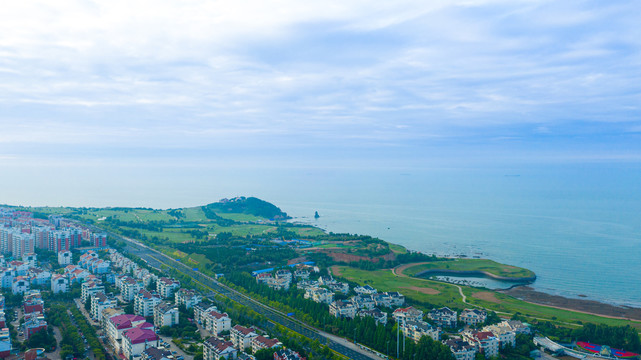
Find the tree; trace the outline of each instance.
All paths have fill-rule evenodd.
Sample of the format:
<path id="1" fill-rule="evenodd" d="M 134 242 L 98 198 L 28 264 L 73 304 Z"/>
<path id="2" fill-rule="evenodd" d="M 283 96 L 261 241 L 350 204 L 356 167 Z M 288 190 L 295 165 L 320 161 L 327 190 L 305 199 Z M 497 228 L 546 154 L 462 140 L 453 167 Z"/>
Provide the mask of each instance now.
<path id="1" fill-rule="evenodd" d="M 254 355 L 255 356 L 257 360 L 271 360 L 275 357 L 273 355 L 275 351 L 272 349 L 268 349 L 262 349 L 257 351 Z"/>

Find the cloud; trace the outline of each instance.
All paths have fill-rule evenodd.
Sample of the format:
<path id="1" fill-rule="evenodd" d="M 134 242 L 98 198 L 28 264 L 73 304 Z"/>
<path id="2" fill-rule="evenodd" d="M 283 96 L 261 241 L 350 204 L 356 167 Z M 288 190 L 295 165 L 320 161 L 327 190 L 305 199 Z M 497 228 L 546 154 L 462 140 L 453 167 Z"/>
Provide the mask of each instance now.
<path id="1" fill-rule="evenodd" d="M 333 148 L 404 146 L 420 152 L 424 143 L 444 143 L 475 138 L 528 140 L 534 134 L 561 127 L 565 134 L 607 131 L 627 134 L 631 131 L 609 124 L 626 123 L 629 130 L 641 126 L 637 105 L 641 99 L 641 31 L 638 27 L 639 4 L 625 3 L 530 1 L 290 1 L 225 1 L 173 0 L 95 1 L 63 0 L 59 1 L 22 1 L 5 4 L 0 15 L 0 112 L 0 146 L 71 144 L 110 151 L 119 147 L 203 149 L 278 147 L 296 149 L 308 147 Z"/>

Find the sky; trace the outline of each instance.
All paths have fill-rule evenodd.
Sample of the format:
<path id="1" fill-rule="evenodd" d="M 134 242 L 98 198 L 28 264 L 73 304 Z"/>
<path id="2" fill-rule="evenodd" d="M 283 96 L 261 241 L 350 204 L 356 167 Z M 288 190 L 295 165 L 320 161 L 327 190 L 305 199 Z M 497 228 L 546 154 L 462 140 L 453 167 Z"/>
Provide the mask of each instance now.
<path id="1" fill-rule="evenodd" d="M 135 178 L 126 184 L 167 177 L 166 184 L 189 186 L 217 171 L 286 168 L 368 169 L 379 168 L 402 169 L 485 164 L 607 162 L 639 163 L 641 156 L 641 6 L 638 1 L 540 1 L 530 0 L 364 1 L 356 0 L 292 1 L 116 0 L 94 1 L 67 0 L 49 1 L 24 0 L 4 3 L 0 12 L 0 168 L 4 174 L 0 186 L 13 189 L 0 202 L 37 201 L 25 195 L 36 188 L 70 193 L 82 182 L 85 193 L 125 186 L 120 174 Z M 62 195 L 49 200 L 63 204 Z"/>

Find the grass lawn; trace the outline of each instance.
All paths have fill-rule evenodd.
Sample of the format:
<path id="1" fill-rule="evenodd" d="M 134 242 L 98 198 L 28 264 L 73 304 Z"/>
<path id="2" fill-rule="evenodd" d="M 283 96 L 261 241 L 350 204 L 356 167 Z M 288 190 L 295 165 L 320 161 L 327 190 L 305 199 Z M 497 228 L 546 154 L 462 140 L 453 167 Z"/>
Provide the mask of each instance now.
<path id="1" fill-rule="evenodd" d="M 400 245 L 389 243 L 389 247 L 391 251 L 392 251 L 396 254 L 403 254 L 407 253 L 407 249 L 404 247 Z"/>
<path id="2" fill-rule="evenodd" d="M 201 207 L 192 207 L 190 208 L 186 208 L 182 209 L 183 215 L 184 213 L 184 218 L 183 220 L 188 222 L 193 221 L 206 221 L 208 220 L 203 212 Z"/>
<path id="3" fill-rule="evenodd" d="M 216 213 L 222 218 L 240 222 L 255 222 L 261 220 L 265 220 L 264 218 L 255 216 L 255 215 L 239 213 Z"/>
<path id="4" fill-rule="evenodd" d="M 413 276 L 423 271 L 432 269 L 439 270 L 475 271 L 484 271 L 499 276 L 511 278 L 522 278 L 534 276 L 535 274 L 530 270 L 509 265 L 505 265 L 488 259 L 456 259 L 450 260 L 437 261 L 410 267 L 404 270 L 404 275 Z"/>

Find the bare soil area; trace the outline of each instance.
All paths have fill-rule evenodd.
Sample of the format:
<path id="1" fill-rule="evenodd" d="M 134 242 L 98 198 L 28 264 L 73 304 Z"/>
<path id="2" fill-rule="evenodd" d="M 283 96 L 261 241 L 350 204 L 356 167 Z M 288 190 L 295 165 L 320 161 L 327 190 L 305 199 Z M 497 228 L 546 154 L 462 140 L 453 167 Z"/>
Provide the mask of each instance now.
<path id="1" fill-rule="evenodd" d="M 641 308 L 620 307 L 591 300 L 566 298 L 561 296 L 552 295 L 536 291 L 532 288 L 527 286 L 521 286 L 506 290 L 501 292 L 522 300 L 538 304 L 545 305 L 557 308 L 592 314 L 607 317 L 641 321 Z"/>

